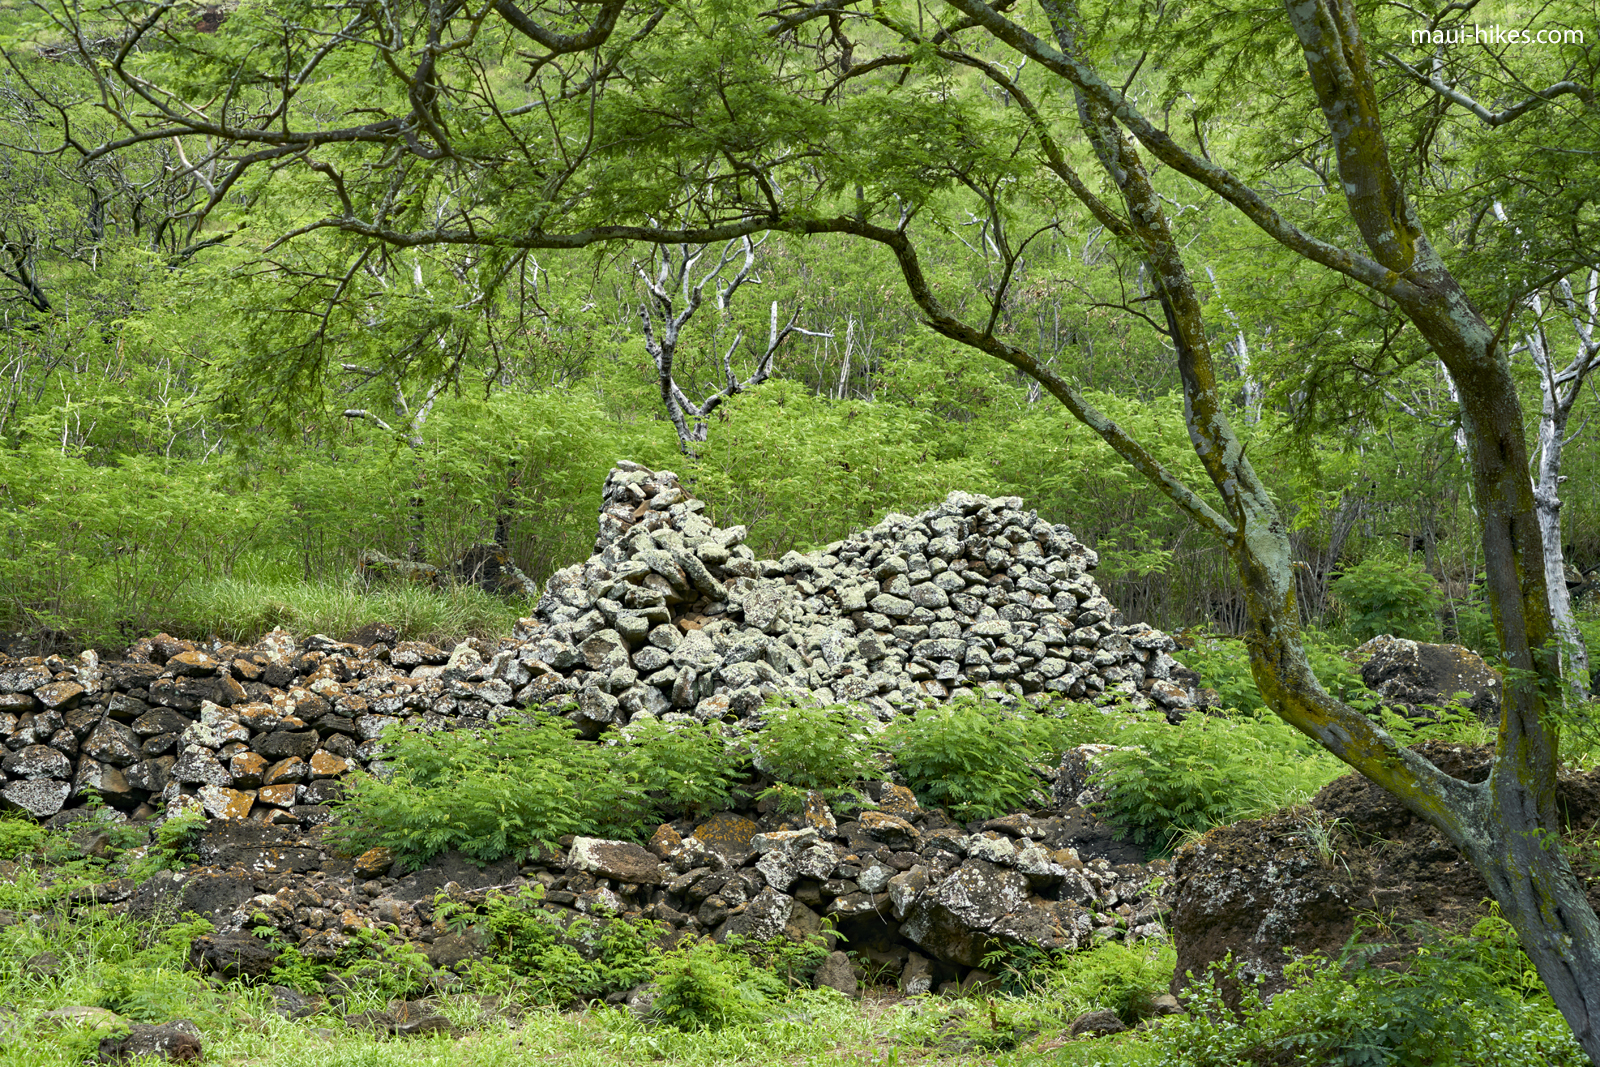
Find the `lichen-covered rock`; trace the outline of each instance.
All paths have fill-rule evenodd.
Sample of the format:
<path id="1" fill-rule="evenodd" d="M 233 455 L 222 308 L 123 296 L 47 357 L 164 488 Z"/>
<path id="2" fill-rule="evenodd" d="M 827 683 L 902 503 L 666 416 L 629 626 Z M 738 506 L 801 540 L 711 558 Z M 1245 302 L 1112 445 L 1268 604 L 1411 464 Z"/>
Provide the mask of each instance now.
<path id="1" fill-rule="evenodd" d="M 575 838 L 568 851 L 567 863 L 570 868 L 633 885 L 656 885 L 663 881 L 661 861 L 645 848 L 627 842 L 581 837 Z"/>
<path id="2" fill-rule="evenodd" d="M 1180 992 L 1190 972 L 1201 976 L 1231 953 L 1237 969 L 1219 984 L 1229 1003 L 1237 1005 L 1238 981 L 1260 978 L 1267 995 L 1283 990 L 1286 949 L 1296 956 L 1318 951 L 1335 956 L 1353 934 L 1357 915 L 1376 912 L 1386 919 L 1386 936 L 1404 938 L 1417 920 L 1464 933 L 1482 916 L 1489 890 L 1476 871 L 1435 829 L 1415 817 L 1393 796 L 1359 775 L 1348 775 L 1323 788 L 1307 810 L 1290 811 L 1213 830 L 1179 851 L 1173 867 L 1174 901 L 1170 923 L 1178 960 L 1172 992 Z M 1567 775 L 1558 781 L 1558 799 L 1576 831 L 1583 832 L 1600 818 L 1600 771 Z M 1471 783 L 1487 777 L 1490 751 L 1428 743 L 1418 750 L 1448 774 Z M 1588 887 L 1591 904 L 1600 907 L 1600 883 Z"/>
<path id="3" fill-rule="evenodd" d="M 69 758 L 54 748 L 43 744 L 31 744 L 9 754 L 0 763 L 7 778 L 34 780 L 69 778 L 72 773 L 72 764 Z"/>
<path id="4" fill-rule="evenodd" d="M 1414 717 L 1431 717 L 1431 708 L 1441 708 L 1463 694 L 1462 705 L 1485 722 L 1497 722 L 1500 706 L 1500 679 L 1474 651 L 1458 645 L 1430 644 L 1381 634 L 1357 648 L 1353 654 L 1367 657 L 1361 668 L 1363 682 L 1403 713 Z"/>
<path id="5" fill-rule="evenodd" d="M 106 1064 L 118 1064 L 149 1059 L 160 1059 L 176 1063 L 200 1062 L 204 1057 L 203 1046 L 197 1033 L 181 1025 L 153 1025 L 134 1023 L 125 1034 L 103 1038 L 99 1043 L 97 1054 L 98 1062 Z"/>
<path id="6" fill-rule="evenodd" d="M 7 808 L 19 811 L 42 820 L 61 811 L 72 788 L 66 781 L 35 779 L 10 781 L 0 788 L 0 799 Z"/>

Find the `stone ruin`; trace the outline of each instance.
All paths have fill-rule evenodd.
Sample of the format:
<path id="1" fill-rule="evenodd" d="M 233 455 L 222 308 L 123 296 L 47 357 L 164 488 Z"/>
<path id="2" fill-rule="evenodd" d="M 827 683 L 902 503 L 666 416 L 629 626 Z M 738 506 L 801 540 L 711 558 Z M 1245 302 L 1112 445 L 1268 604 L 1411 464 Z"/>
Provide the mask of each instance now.
<path id="1" fill-rule="evenodd" d="M 382 730 L 401 721 L 432 729 L 474 728 L 531 707 L 560 708 L 591 735 L 643 715 L 758 725 L 766 698 L 779 691 L 864 707 L 882 719 L 978 690 L 1011 699 L 1055 695 L 1106 705 L 1119 700 L 1181 713 L 1193 704 L 1167 635 L 1143 625 L 1123 625 L 1090 576 L 1096 554 L 1012 499 L 958 493 L 918 517 L 896 515 L 817 552 L 759 561 L 745 543 L 745 527 L 715 528 L 673 475 L 623 461 L 606 478 L 595 555 L 552 576 L 534 614 L 496 647 L 465 641 L 450 652 L 416 641 L 357 644 L 315 635 L 301 643 L 279 630 L 249 648 L 215 643 L 205 647 L 163 635 L 138 641 L 121 662 L 103 664 L 92 650 L 74 658 L 0 658 L 0 800 L 42 819 L 93 793 L 120 810 L 197 803 L 212 817 L 245 817 L 279 824 L 322 820 L 341 776 L 376 759 Z"/>
<path id="2" fill-rule="evenodd" d="M 760 561 L 745 543 L 746 527 L 717 528 L 703 515 L 704 505 L 686 494 L 675 475 L 621 461 L 606 480 L 595 552 L 588 562 L 558 571 L 518 636 L 533 644 L 532 668 L 546 672 L 531 699 L 564 690 L 578 699 L 576 718 L 597 728 L 641 715 L 688 714 L 701 721 L 753 714 L 774 691 L 804 690 L 819 701 L 860 703 L 886 721 L 902 711 L 977 690 L 1017 697 L 1047 694 L 1105 704 L 1118 700 L 1180 714 L 1193 705 L 1193 690 L 1174 680 L 1173 639 L 1142 624 L 1124 625 L 1089 575 L 1099 559 L 1063 526 L 1043 521 L 1018 498 L 990 498 L 959 492 L 917 517 L 897 514 L 816 552 Z"/>
<path id="3" fill-rule="evenodd" d="M 381 760 L 383 730 L 401 722 L 429 730 L 477 728 L 542 707 L 570 716 L 588 736 L 644 717 L 725 722 L 732 733 L 759 728 L 768 697 L 785 693 L 825 703 L 850 702 L 881 721 L 963 693 L 983 691 L 1003 700 L 1040 702 L 1056 695 L 1107 706 L 1120 702 L 1183 714 L 1195 701 L 1167 634 L 1122 622 L 1090 577 L 1097 555 L 1014 499 L 956 493 L 919 516 L 896 515 L 815 552 L 759 561 L 740 527 L 716 528 L 672 473 L 621 461 L 606 480 L 594 556 L 552 576 L 534 614 L 496 647 L 468 640 L 447 651 L 376 626 L 360 642 L 274 632 L 250 647 L 148 637 L 113 664 L 95 656 L 0 659 L 0 800 L 61 826 L 93 795 L 124 819 L 197 808 L 211 819 L 198 870 L 100 894 L 138 910 L 166 895 L 213 918 L 225 936 L 269 915 L 283 937 L 314 953 L 336 953 L 360 926 L 391 921 L 408 939 L 452 944 L 430 921 L 426 897 L 440 886 L 395 868 L 383 854 L 340 860 L 314 844 L 347 775 Z M 1160 900 L 1147 884 L 1160 866 L 1118 864 L 1134 857 L 1074 801 L 1082 782 L 1062 772 L 1056 808 L 963 827 L 888 781 L 868 790 L 878 808 L 841 821 L 819 803 L 803 817 L 753 811 L 664 825 L 647 847 L 577 838 L 553 856 L 450 879 L 480 894 L 539 883 L 551 909 L 654 917 L 682 933 L 806 934 L 831 915 L 859 948 L 910 989 L 963 978 L 996 943 L 1065 949 L 1159 933 Z"/>

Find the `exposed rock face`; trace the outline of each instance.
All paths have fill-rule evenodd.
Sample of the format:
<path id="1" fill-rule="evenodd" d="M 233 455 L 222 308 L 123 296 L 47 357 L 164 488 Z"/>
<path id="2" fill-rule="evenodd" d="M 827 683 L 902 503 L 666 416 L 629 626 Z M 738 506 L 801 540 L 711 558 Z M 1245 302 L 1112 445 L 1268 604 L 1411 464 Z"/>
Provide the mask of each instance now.
<path id="1" fill-rule="evenodd" d="M 1173 992 L 1185 986 L 1187 973 L 1201 975 L 1231 952 L 1240 978 L 1263 977 L 1268 995 L 1282 990 L 1286 947 L 1298 955 L 1318 951 L 1335 956 L 1353 935 L 1358 914 L 1376 912 L 1387 919 L 1386 937 L 1406 937 L 1409 925 L 1418 920 L 1462 932 L 1483 916 L 1488 890 L 1480 876 L 1438 832 L 1414 816 L 1389 793 L 1357 774 L 1331 782 L 1311 803 L 1312 814 L 1286 812 L 1213 830 L 1178 852 L 1173 865 L 1175 895 L 1171 926 L 1178 957 Z M 1600 815 L 1600 770 L 1562 778 L 1557 792 L 1573 833 L 1587 831 Z M 1418 749 L 1448 774 L 1473 783 L 1486 779 L 1491 752 L 1428 744 Z M 1336 852 L 1318 851 L 1319 823 L 1331 833 Z M 1220 983 L 1226 998 L 1237 1005 L 1238 983 L 1232 977 Z M 1589 884 L 1590 903 L 1600 908 L 1600 883 Z"/>
<path id="2" fill-rule="evenodd" d="M 1369 656 L 1362 668 L 1363 681 L 1404 715 L 1426 718 L 1432 714 L 1424 706 L 1443 707 L 1460 693 L 1465 693 L 1464 706 L 1485 722 L 1497 722 L 1500 708 L 1500 679 L 1477 654 L 1462 646 L 1423 643 L 1382 634 L 1356 649 L 1355 654 Z"/>

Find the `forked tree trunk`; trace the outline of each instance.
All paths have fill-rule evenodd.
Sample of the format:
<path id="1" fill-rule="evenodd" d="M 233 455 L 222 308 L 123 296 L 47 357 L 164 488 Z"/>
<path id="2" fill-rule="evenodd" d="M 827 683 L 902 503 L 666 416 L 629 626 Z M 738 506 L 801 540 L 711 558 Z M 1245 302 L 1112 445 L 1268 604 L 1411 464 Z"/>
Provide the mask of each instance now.
<path id="1" fill-rule="evenodd" d="M 1349 0 L 1290 0 L 1289 9 L 1338 159 L 1341 184 L 1370 256 L 1339 250 L 1296 229 L 1247 187 L 1208 160 L 1193 158 L 1141 115 L 1074 51 L 1070 0 L 1043 0 L 1061 49 L 1047 45 L 979 0 L 948 0 L 969 19 L 1072 83 L 1080 95 L 1080 118 L 1103 166 L 1128 207 L 1126 219 L 1109 212 L 1072 172 L 1020 90 L 991 64 L 972 56 L 952 56 L 1002 83 L 1034 121 L 1048 163 L 1105 226 L 1143 247 L 1177 351 L 1191 441 L 1227 513 L 1219 513 L 1033 356 L 955 318 L 933 297 L 903 226 L 873 236 L 895 250 L 912 294 L 934 328 L 1030 374 L 1226 546 L 1242 579 L 1249 619 L 1246 641 L 1257 686 L 1274 711 L 1441 830 L 1482 874 L 1584 1050 L 1600 1063 L 1600 925 L 1563 853 L 1555 797 L 1559 726 L 1544 694 L 1559 678 L 1520 405 L 1504 351 L 1424 234 L 1389 165 L 1371 74 Z M 1305 655 L 1288 530 L 1224 413 L 1198 300 L 1145 169 L 1120 131 L 1124 124 L 1165 162 L 1211 187 L 1288 247 L 1377 290 L 1401 308 L 1443 362 L 1457 385 L 1483 536 L 1490 601 L 1509 668 L 1494 767 L 1487 781 L 1474 785 L 1452 778 L 1327 692 L 1312 673 Z"/>

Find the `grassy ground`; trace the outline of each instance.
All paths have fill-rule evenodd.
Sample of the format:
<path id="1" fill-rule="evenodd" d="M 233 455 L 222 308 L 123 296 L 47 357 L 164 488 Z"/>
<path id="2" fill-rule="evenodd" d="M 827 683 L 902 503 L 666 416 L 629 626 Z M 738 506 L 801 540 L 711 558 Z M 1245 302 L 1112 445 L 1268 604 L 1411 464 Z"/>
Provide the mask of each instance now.
<path id="1" fill-rule="evenodd" d="M 234 1067 L 492 1067 L 533 1062 L 578 1067 L 657 1063 L 674 1067 L 818 1067 L 1103 1065 L 1372 1064 L 1583 1064 L 1581 1054 L 1503 927 L 1486 926 L 1470 939 L 1433 943 L 1403 971 L 1309 967 L 1291 991 L 1234 1017 L 1215 1002 L 1193 1001 L 1195 1014 L 1146 1019 L 1125 1033 L 1099 1038 L 1071 1038 L 1066 1029 L 1082 1011 L 1104 1008 L 1139 1015 L 1172 974 L 1173 953 L 1167 944 L 1113 945 L 1055 960 L 1037 959 L 1011 976 L 1026 986 L 1020 993 L 906 999 L 887 989 L 870 989 L 857 1001 L 827 989 L 798 988 L 765 1002 L 742 1022 L 683 1029 L 596 1004 L 580 1012 L 518 1003 L 515 996 L 443 995 L 428 1002 L 451 1022 L 454 1032 L 416 1038 L 383 1038 L 345 1025 L 345 1014 L 385 1008 L 386 994 L 368 986 L 305 1020 L 282 1019 L 267 988 L 203 978 L 183 967 L 190 939 L 205 928 L 198 924 L 145 926 L 91 907 L 71 913 L 11 911 L 0 929 L 0 1067 L 74 1067 L 94 1058 L 101 1037 L 130 1022 L 188 1020 L 203 1034 L 206 1062 Z M 61 1022 L 50 1013 L 82 1005 L 116 1012 L 110 1030 Z"/>

